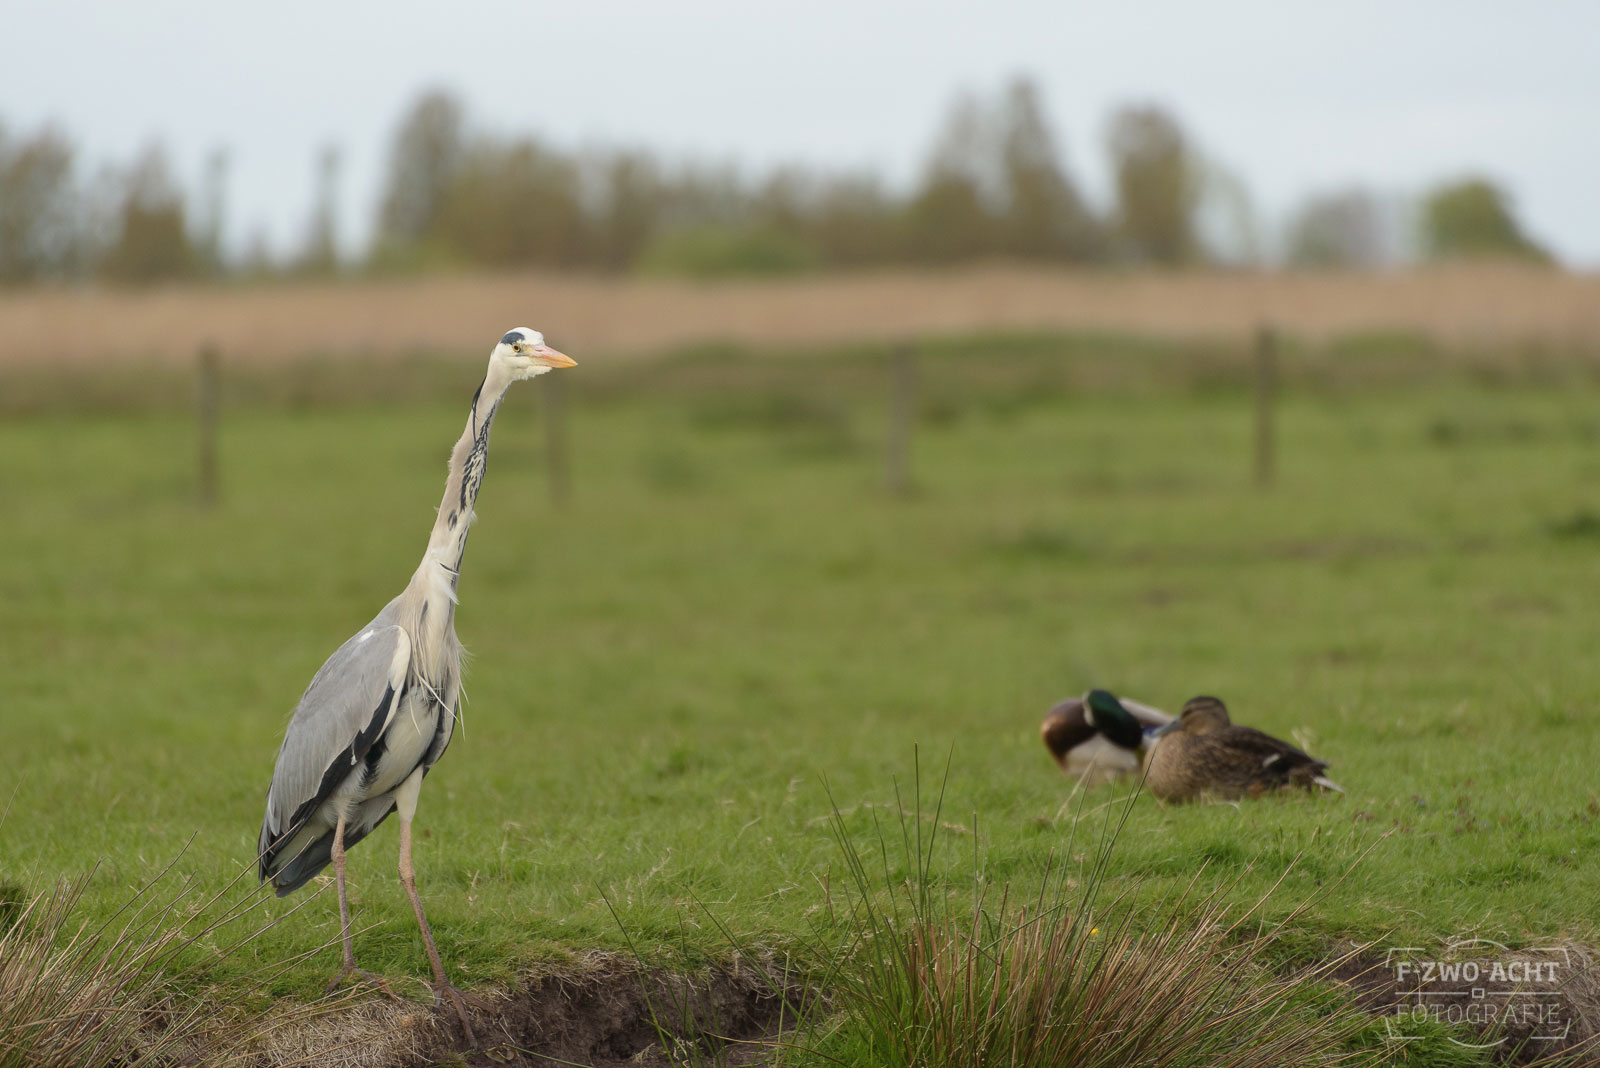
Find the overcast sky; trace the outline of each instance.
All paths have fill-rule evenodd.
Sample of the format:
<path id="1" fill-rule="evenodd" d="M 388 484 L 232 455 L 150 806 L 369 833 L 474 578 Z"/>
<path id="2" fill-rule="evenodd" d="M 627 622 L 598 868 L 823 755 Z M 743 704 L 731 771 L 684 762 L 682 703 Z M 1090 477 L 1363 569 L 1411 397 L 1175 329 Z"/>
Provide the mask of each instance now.
<path id="1" fill-rule="evenodd" d="M 1107 112 L 1125 101 L 1156 101 L 1175 111 L 1204 152 L 1241 175 L 1264 218 L 1273 223 L 1308 193 L 1358 183 L 1403 194 L 1470 170 L 1504 182 L 1533 235 L 1571 263 L 1600 268 L 1600 1 L 1402 0 L 1143 2 L 1012 0 L 967 4 L 815 0 L 804 3 L 457 0 L 448 4 L 331 0 L 247 4 L 145 0 L 0 1 L 0 121 L 17 130 L 55 121 L 73 137 L 89 163 L 127 159 L 152 139 L 165 143 L 186 186 L 197 186 L 209 150 L 225 146 L 232 156 L 228 225 L 231 244 L 263 230 L 279 252 L 293 247 L 305 230 L 317 147 L 332 142 L 343 149 L 342 242 L 357 248 L 370 231 L 389 135 L 420 89 L 438 85 L 457 92 L 477 123 L 502 131 L 532 131 L 563 145 L 645 144 L 669 156 L 715 157 L 758 169 L 784 162 L 875 168 L 900 183 L 915 176 L 951 96 L 963 87 L 989 91 L 1019 72 L 1039 83 L 1073 174 L 1098 203 L 1107 199 L 1103 141 Z"/>

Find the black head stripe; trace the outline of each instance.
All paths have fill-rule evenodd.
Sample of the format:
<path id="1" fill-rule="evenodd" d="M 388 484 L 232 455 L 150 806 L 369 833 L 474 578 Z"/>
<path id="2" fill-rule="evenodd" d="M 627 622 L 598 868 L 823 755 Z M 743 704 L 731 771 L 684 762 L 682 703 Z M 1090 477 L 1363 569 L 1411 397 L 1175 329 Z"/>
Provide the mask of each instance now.
<path id="1" fill-rule="evenodd" d="M 512 344 L 526 340 L 521 331 L 513 330 L 504 335 L 501 340 L 501 344 Z"/>

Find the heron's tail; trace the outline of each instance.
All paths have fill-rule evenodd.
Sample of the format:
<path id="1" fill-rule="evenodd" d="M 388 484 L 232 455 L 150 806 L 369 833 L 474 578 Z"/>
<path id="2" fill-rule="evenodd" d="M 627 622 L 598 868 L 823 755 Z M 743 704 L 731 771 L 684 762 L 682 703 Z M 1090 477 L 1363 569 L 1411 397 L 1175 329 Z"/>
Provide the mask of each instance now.
<path id="1" fill-rule="evenodd" d="M 284 897 L 298 889 L 322 871 L 331 861 L 333 835 L 330 831 L 311 843 L 271 874 L 269 877 L 278 897 Z M 346 849 L 353 843 L 347 840 Z M 347 832 L 347 839 L 351 837 Z"/>
<path id="2" fill-rule="evenodd" d="M 273 870 L 267 876 L 279 897 L 287 896 L 321 873 L 330 863 L 334 835 L 332 830 L 328 830 Z M 394 811 L 392 800 L 386 797 L 380 800 L 388 807 L 368 826 L 362 819 L 346 826 L 344 842 L 347 851 L 362 840 Z M 369 812 L 376 807 L 369 803 Z"/>

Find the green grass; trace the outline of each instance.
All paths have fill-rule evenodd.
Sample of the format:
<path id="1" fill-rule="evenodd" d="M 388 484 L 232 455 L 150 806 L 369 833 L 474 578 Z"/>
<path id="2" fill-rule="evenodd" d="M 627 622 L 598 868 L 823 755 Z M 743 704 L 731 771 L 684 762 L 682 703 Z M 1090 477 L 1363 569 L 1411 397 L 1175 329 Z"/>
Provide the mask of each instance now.
<path id="1" fill-rule="evenodd" d="M 812 928 L 842 870 L 822 779 L 864 841 L 914 764 L 950 764 L 941 869 L 957 896 L 971 892 L 973 860 L 991 880 L 1036 887 L 1048 863 L 1085 864 L 1116 787 L 1091 793 L 1074 843 L 1070 788 L 1038 743 L 1036 724 L 1053 701 L 1097 684 L 1173 709 L 1196 691 L 1223 695 L 1238 720 L 1309 742 L 1350 795 L 1205 807 L 1137 802 L 1112 859 L 1107 891 L 1137 882 L 1151 899 L 1189 880 L 1198 865 L 1251 901 L 1301 855 L 1268 919 L 1321 892 L 1292 949 L 1310 957 L 1342 938 L 1597 939 L 1600 646 L 1600 444 L 1596 389 L 1581 378 L 1494 384 L 1462 374 L 1342 384 L 1323 368 L 1286 391 L 1277 489 L 1251 488 L 1249 400 L 1233 371 L 1188 373 L 1181 352 L 1129 357 L 1125 373 L 1073 377 L 1089 358 L 1017 346 L 940 346 L 922 369 L 928 399 L 913 450 L 919 493 L 901 502 L 879 493 L 883 369 L 870 352 L 766 363 L 728 357 L 570 371 L 574 501 L 555 510 L 542 486 L 538 384 L 516 388 L 502 411 L 461 588 L 459 633 L 472 653 L 464 727 L 423 791 L 415 858 L 436 934 L 464 985 L 509 979 L 522 964 L 627 943 L 604 898 L 646 954 L 681 947 L 712 955 L 727 945 L 696 901 L 742 937 L 780 943 Z M 191 503 L 192 427 L 174 412 L 15 416 L 0 425 L 0 790 L 12 803 L 0 835 L 2 881 L 35 887 L 104 859 L 86 907 L 105 914 L 189 843 L 178 868 L 216 889 L 251 862 L 266 786 L 288 712 L 322 659 L 402 587 L 421 552 L 477 373 L 464 364 L 438 401 L 234 405 L 224 418 L 222 506 L 207 514 Z M 390 974 L 426 975 L 427 964 L 394 870 L 394 829 L 387 827 L 351 853 L 360 963 Z M 338 935 L 332 892 L 230 960 L 242 972 L 311 948 Z M 337 968 L 332 950 L 281 978 L 279 992 L 310 993 Z M 1344 880 L 1357 853 L 1389 833 Z"/>

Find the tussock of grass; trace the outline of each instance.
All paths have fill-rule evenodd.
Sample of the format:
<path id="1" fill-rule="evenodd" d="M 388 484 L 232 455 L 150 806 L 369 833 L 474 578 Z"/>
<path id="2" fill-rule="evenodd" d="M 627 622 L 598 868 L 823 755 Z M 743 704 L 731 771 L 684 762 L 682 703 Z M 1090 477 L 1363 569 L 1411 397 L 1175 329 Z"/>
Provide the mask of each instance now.
<path id="1" fill-rule="evenodd" d="M 900 809 L 898 848 L 881 824 L 863 856 L 837 809 L 831 824 L 849 873 L 841 916 L 848 937 L 827 981 L 838 1013 L 828 1034 L 803 1049 L 834 1064 L 947 1068 L 1161 1065 L 1247 1068 L 1340 1063 L 1362 1023 L 1359 1015 L 1332 1007 L 1316 985 L 1318 971 L 1286 977 L 1267 966 L 1267 949 L 1296 913 L 1273 926 L 1260 925 L 1256 908 L 1229 910 L 1226 886 L 1199 893 L 1203 870 L 1153 912 L 1131 908 L 1125 895 L 1102 902 L 1104 874 L 1118 828 L 1109 828 L 1083 881 L 1052 865 L 1025 901 L 974 872 L 979 887 L 966 906 L 943 885 L 932 864 L 941 826 L 939 809 L 925 820 L 919 788 L 913 813 Z"/>
<path id="2" fill-rule="evenodd" d="M 217 899 L 194 901 L 192 884 L 166 896 L 157 892 L 162 875 L 145 885 L 113 918 L 95 927 L 74 919 L 92 874 L 58 884 L 21 902 L 14 915 L 0 916 L 0 1068 L 127 1068 L 190 1065 L 222 1066 L 258 1063 L 259 1044 L 266 1030 L 313 1016 L 314 1007 L 291 1007 L 264 1026 L 245 1011 L 238 990 L 204 995 L 196 981 L 219 954 L 209 947 L 213 935 L 243 918 L 248 903 L 218 911 Z M 246 934 L 248 941 L 264 929 Z"/>
<path id="3" fill-rule="evenodd" d="M 1546 529 L 1550 536 L 1559 540 L 1576 540 L 1600 538 L 1600 515 L 1588 509 L 1579 509 L 1565 517 L 1547 522 Z"/>

